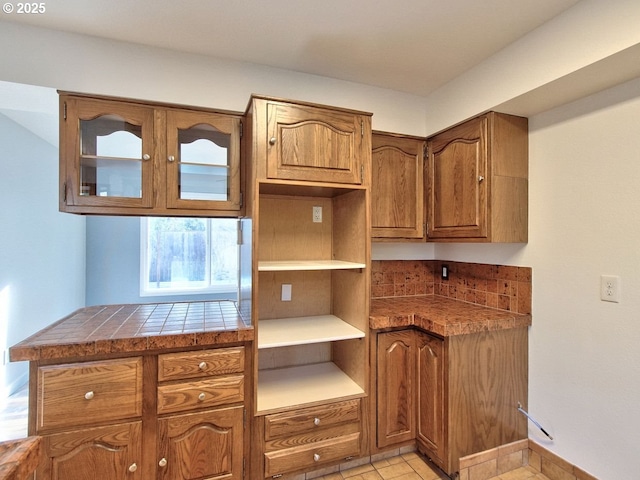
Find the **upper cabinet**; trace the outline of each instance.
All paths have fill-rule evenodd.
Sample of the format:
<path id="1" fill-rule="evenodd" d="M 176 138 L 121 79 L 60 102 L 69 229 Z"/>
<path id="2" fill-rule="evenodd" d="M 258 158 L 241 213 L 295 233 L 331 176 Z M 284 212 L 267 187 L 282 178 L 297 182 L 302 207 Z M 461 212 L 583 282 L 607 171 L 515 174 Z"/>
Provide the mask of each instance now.
<path id="1" fill-rule="evenodd" d="M 237 216 L 241 208 L 240 173 L 240 134 L 242 117 L 238 115 L 151 105 L 111 99 L 62 94 L 60 98 L 61 108 L 60 131 L 60 179 L 61 185 L 60 210 L 73 213 L 137 215 L 182 215 Z"/>
<path id="2" fill-rule="evenodd" d="M 274 179 L 353 184 L 363 184 L 365 161 L 369 156 L 371 130 L 369 116 L 347 110 L 332 109 L 306 104 L 295 104 L 267 99 L 266 104 L 267 115 L 266 130 L 256 134 L 266 137 L 267 143 L 266 178 Z"/>
<path id="3" fill-rule="evenodd" d="M 423 169 L 425 142 L 423 138 L 373 132 L 372 141 L 372 158 L 371 209 L 372 235 L 374 240 L 387 239 L 422 239 L 424 235 L 424 196 L 423 192 L 424 176 Z"/>
<path id="4" fill-rule="evenodd" d="M 490 112 L 447 130 L 429 139 L 428 144 L 427 185 L 427 239 L 450 241 L 501 242 L 528 242 L 528 122 L 525 118 Z"/>

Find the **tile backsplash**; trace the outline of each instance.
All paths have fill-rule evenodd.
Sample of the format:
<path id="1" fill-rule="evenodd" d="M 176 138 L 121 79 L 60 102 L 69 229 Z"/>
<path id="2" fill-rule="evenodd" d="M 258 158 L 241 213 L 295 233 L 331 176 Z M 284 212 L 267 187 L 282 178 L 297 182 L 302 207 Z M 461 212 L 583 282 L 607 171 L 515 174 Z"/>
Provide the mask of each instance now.
<path id="1" fill-rule="evenodd" d="M 531 314 L 532 280 L 532 268 L 526 267 L 482 264 L 435 260 L 373 260 L 372 267 L 371 298 L 425 295 L 437 295 L 471 303 L 516 313 Z M 448 279 L 441 279 L 442 264 L 448 266 Z"/>

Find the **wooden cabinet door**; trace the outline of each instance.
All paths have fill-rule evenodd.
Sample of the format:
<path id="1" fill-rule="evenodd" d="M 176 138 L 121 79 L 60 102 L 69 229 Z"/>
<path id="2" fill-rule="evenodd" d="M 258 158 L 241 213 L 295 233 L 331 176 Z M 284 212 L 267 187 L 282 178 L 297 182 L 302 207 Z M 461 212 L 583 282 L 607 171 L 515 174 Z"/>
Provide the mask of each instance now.
<path id="1" fill-rule="evenodd" d="M 427 169 L 428 187 L 427 209 L 428 213 L 427 233 L 429 238 L 478 238 L 487 237 L 488 225 L 487 182 L 487 135 L 488 129 L 486 117 L 478 117 L 444 132 L 430 139 L 428 145 L 428 165 Z"/>
<path id="2" fill-rule="evenodd" d="M 92 428 L 45 436 L 43 438 L 43 458 L 37 470 L 36 477 L 40 479 L 57 480 L 92 480 L 96 479 L 105 480 L 142 480 L 141 468 L 142 454 L 141 421 L 111 426 Z"/>
<path id="3" fill-rule="evenodd" d="M 416 430 L 415 423 L 415 368 L 416 364 L 414 332 L 410 329 L 396 332 L 381 333 L 377 335 L 378 342 L 377 349 L 377 444 L 379 448 L 414 439 Z"/>
<path id="4" fill-rule="evenodd" d="M 446 418 L 445 403 L 444 352 L 444 341 L 422 332 L 416 331 L 417 350 L 418 406 L 418 425 L 417 437 L 418 441 L 430 454 L 440 466 L 445 459 L 445 422 Z"/>
<path id="5" fill-rule="evenodd" d="M 233 407 L 168 417 L 158 420 L 158 480 L 188 480 L 241 479 L 243 475 L 243 423 L 244 407 Z"/>
<path id="6" fill-rule="evenodd" d="M 419 138 L 405 137 L 375 133 L 372 137 L 372 161 L 371 210 L 372 238 L 422 238 L 424 221 L 423 165 L 425 141 Z"/>
<path id="7" fill-rule="evenodd" d="M 239 210 L 241 206 L 240 191 L 240 132 L 241 118 L 237 116 L 181 110 L 168 110 L 166 116 L 167 157 L 161 161 L 166 162 L 166 172 L 167 208 Z"/>
<path id="8" fill-rule="evenodd" d="M 370 142 L 365 140 L 365 135 L 370 135 L 370 119 L 363 116 L 342 111 L 309 106 L 269 102 L 267 106 L 267 178 L 339 183 L 359 184 L 363 182 L 363 160 L 365 153 L 370 147 Z"/>
<path id="9" fill-rule="evenodd" d="M 76 97 L 61 96 L 61 138 L 60 153 L 61 209 L 91 206 L 94 213 L 99 213 L 99 207 L 140 208 L 149 208 L 153 207 L 154 145 L 154 108 L 123 102 Z"/>

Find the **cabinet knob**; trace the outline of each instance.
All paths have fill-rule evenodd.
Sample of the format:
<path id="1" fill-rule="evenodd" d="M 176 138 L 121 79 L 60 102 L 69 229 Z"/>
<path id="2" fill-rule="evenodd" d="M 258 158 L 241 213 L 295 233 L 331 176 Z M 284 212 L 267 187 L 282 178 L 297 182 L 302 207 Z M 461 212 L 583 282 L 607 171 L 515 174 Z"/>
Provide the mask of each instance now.
<path id="1" fill-rule="evenodd" d="M 136 463 L 134 463 L 130 465 L 128 469 L 130 473 L 131 472 L 135 472 L 137 469 L 138 468 Z"/>
<path id="2" fill-rule="evenodd" d="M 170 162 L 174 162 L 175 161 L 175 157 L 173 155 L 169 155 L 168 157 L 168 161 Z"/>
<path id="3" fill-rule="evenodd" d="M 314 417 L 314 422 L 313 422 L 316 426 L 320 425 L 320 419 L 316 417 L 315 419 Z"/>
<path id="4" fill-rule="evenodd" d="M 199 365 L 199 369 L 201 370 L 205 370 L 207 367 L 207 363 L 203 361 Z"/>
<path id="5" fill-rule="evenodd" d="M 143 160 L 149 160 L 151 158 L 149 154 L 143 154 L 143 157 L 142 155 Z"/>
<path id="6" fill-rule="evenodd" d="M 204 391 L 203 393 L 198 394 L 198 398 L 200 401 L 204 401 L 206 396 L 205 395 Z"/>
<path id="7" fill-rule="evenodd" d="M 167 465 L 167 461 L 166 458 L 162 458 L 158 463 L 159 466 L 161 467 L 165 467 Z"/>
<path id="8" fill-rule="evenodd" d="M 277 141 L 276 137 L 271 137 L 269 141 L 270 146 L 271 145 L 275 145 Z"/>
<path id="9" fill-rule="evenodd" d="M 318 462 L 320 459 L 320 455 L 316 453 L 316 454 L 313 455 L 313 458 L 315 462 Z"/>
<path id="10" fill-rule="evenodd" d="M 478 183 L 482 183 L 484 180 L 484 176 L 479 176 L 478 179 Z"/>
<path id="11" fill-rule="evenodd" d="M 94 398 L 94 392 L 92 391 L 88 391 L 90 392 L 85 393 L 84 397 L 86 400 L 90 400 Z"/>

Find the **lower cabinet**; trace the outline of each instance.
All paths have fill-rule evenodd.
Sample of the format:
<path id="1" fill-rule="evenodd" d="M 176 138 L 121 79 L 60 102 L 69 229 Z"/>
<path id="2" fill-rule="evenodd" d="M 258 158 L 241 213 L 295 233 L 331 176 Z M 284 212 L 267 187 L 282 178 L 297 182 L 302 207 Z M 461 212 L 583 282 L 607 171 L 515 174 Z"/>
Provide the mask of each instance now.
<path id="1" fill-rule="evenodd" d="M 419 331 L 415 331 L 416 340 L 417 368 L 417 407 L 418 414 L 417 439 L 423 450 L 438 464 L 443 464 L 445 457 L 445 443 L 444 432 L 445 412 L 444 395 L 445 391 L 444 374 L 444 340 Z"/>
<path id="2" fill-rule="evenodd" d="M 381 448 L 408 441 L 412 441 L 416 435 L 415 409 L 416 379 L 415 335 L 413 330 L 403 330 L 377 334 L 377 372 L 376 376 L 377 390 L 377 422 L 376 435 L 377 447 Z"/>
<path id="3" fill-rule="evenodd" d="M 30 417 L 29 434 L 42 436 L 44 454 L 36 471 L 37 480 L 215 480 L 241 480 L 244 475 L 245 439 L 245 376 L 245 346 L 229 347 L 133 357 L 45 365 L 32 363 L 31 404 L 38 406 Z"/>
<path id="4" fill-rule="evenodd" d="M 360 456 L 363 448 L 361 401 L 356 399 L 336 403 L 305 408 L 259 417 L 264 435 L 263 465 L 265 478 L 279 478 L 286 474 L 297 472 L 311 471 L 322 467 L 329 463 L 338 463 Z"/>
<path id="5" fill-rule="evenodd" d="M 442 338 L 414 328 L 377 333 L 377 377 L 375 417 L 373 423 L 377 431 L 377 442 L 373 450 L 378 452 L 416 440 L 418 449 L 449 475 L 459 471 L 459 458 L 490 449 L 528 437 L 526 418 L 517 411 L 518 403 L 526 405 L 528 394 L 528 329 L 524 327 L 501 330 L 485 331 Z"/>
<path id="6" fill-rule="evenodd" d="M 225 479 L 241 479 L 243 472 L 243 424 L 244 410 L 241 406 L 202 412 L 171 416 L 158 421 L 158 463 L 159 471 L 158 479 L 168 480 Z"/>
<path id="7" fill-rule="evenodd" d="M 90 428 L 43 436 L 43 458 L 36 473 L 36 479 L 67 480 L 110 479 L 120 479 L 143 480 L 140 465 L 142 454 L 141 421 L 135 422 L 102 427 Z"/>

